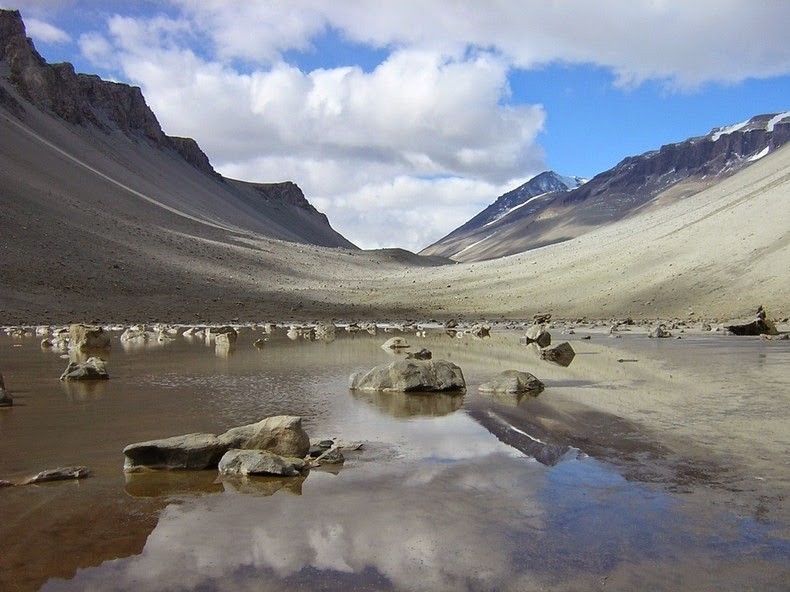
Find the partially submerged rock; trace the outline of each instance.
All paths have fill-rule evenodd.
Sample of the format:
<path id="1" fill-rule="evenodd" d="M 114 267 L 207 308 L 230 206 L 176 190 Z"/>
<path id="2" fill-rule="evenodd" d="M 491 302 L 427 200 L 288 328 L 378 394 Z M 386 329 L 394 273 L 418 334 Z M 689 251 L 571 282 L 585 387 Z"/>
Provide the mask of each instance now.
<path id="1" fill-rule="evenodd" d="M 756 311 L 756 316 L 752 321 L 736 322 L 724 326 L 729 331 L 736 335 L 743 336 L 772 335 L 778 335 L 779 333 L 772 321 L 768 320 L 764 309 L 761 304 Z"/>
<path id="2" fill-rule="evenodd" d="M 569 366 L 575 357 L 575 352 L 572 347 L 568 342 L 561 342 L 561 343 L 548 347 L 542 349 L 540 355 L 541 359 L 550 361 L 565 367 Z"/>
<path id="3" fill-rule="evenodd" d="M 109 332 L 104 331 L 102 327 L 79 324 L 72 324 L 69 328 L 70 347 L 73 349 L 83 350 L 102 349 L 109 349 L 111 345 Z"/>
<path id="4" fill-rule="evenodd" d="M 432 352 L 425 348 L 421 348 L 420 350 L 412 352 L 407 352 L 407 359 L 428 360 L 432 358 Z"/>
<path id="5" fill-rule="evenodd" d="M 410 346 L 406 339 L 401 337 L 392 337 L 386 341 L 381 347 L 384 349 L 402 349 L 409 348 Z"/>
<path id="6" fill-rule="evenodd" d="M 537 324 L 529 327 L 526 332 L 524 342 L 527 345 L 535 343 L 541 348 L 549 346 L 551 343 L 551 335 L 543 324 Z"/>
<path id="7" fill-rule="evenodd" d="M 282 456 L 303 458 L 308 453 L 310 446 L 309 437 L 303 428 L 301 416 L 272 416 L 256 423 L 230 429 L 218 438 L 227 449 L 259 449 L 266 450 Z"/>
<path id="8" fill-rule="evenodd" d="M 108 379 L 109 375 L 106 369 L 106 363 L 102 358 L 96 357 L 90 357 L 85 363 L 77 362 L 70 362 L 60 377 L 60 380 L 95 380 Z"/>
<path id="9" fill-rule="evenodd" d="M 216 467 L 219 460 L 228 449 L 227 445 L 219 440 L 214 434 L 200 433 L 194 433 L 174 437 L 131 444 L 125 447 L 123 451 L 125 457 L 124 472 L 133 472 L 146 469 L 167 470 L 201 470 Z"/>
<path id="10" fill-rule="evenodd" d="M 666 329 L 666 325 L 660 323 L 660 325 L 651 330 L 648 335 L 649 338 L 667 338 L 672 337 L 672 334 Z"/>
<path id="11" fill-rule="evenodd" d="M 285 457 L 263 450 L 247 450 L 231 449 L 224 454 L 218 464 L 219 473 L 226 476 L 269 475 L 286 476 L 297 476 L 305 466 L 305 462 L 301 458 Z"/>
<path id="12" fill-rule="evenodd" d="M 333 447 L 328 449 L 318 456 L 315 460 L 316 463 L 321 464 L 342 464 L 345 462 L 345 458 L 341 450 L 337 447 Z"/>
<path id="13" fill-rule="evenodd" d="M 279 456 L 302 458 L 308 453 L 310 445 L 309 437 L 303 429 L 301 423 L 301 418 L 296 416 L 273 416 L 256 423 L 231 429 L 219 436 L 206 433 L 196 433 L 128 445 L 123 451 L 125 456 L 124 472 L 133 472 L 146 469 L 163 470 L 201 470 L 216 467 L 224 454 L 230 449 L 249 450 L 265 450 Z"/>
<path id="14" fill-rule="evenodd" d="M 476 337 L 480 338 L 490 336 L 490 325 L 481 323 L 474 323 L 469 329 L 469 333 Z"/>
<path id="15" fill-rule="evenodd" d="M 501 373 L 491 381 L 481 384 L 478 389 L 479 392 L 485 394 L 510 394 L 529 393 L 536 396 L 544 390 L 544 384 L 531 373 L 514 370 L 506 370 Z"/>
<path id="16" fill-rule="evenodd" d="M 366 390 L 408 392 L 460 391 L 465 390 L 466 386 L 462 371 L 457 365 L 445 360 L 418 360 L 406 359 L 378 366 L 365 373 L 353 373 L 350 378 L 350 390 Z"/>
<path id="17" fill-rule="evenodd" d="M 40 472 L 36 475 L 24 481 L 23 484 L 33 484 L 54 481 L 84 479 L 92 474 L 85 466 L 69 466 L 53 469 L 45 470 Z"/>

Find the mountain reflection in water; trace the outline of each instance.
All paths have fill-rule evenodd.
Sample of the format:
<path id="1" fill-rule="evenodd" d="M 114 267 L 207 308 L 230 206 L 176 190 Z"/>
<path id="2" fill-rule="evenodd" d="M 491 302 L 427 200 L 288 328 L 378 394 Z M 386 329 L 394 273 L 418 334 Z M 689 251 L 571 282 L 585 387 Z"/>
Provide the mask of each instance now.
<path id="1" fill-rule="evenodd" d="M 571 341 L 577 355 L 568 368 L 542 361 L 520 344 L 516 331 L 494 331 L 489 339 L 449 337 L 440 331 L 406 336 L 411 344 L 460 365 L 468 382 L 467 394 L 392 394 L 348 391 L 348 375 L 393 359 L 379 347 L 388 336 L 339 332 L 332 343 L 288 338 L 281 329 L 259 350 L 251 345 L 262 334 L 243 328 L 231 355 L 220 357 L 202 340 L 178 339 L 170 343 L 124 349 L 115 341 L 108 365 L 111 378 L 98 388 L 65 386 L 56 379 L 68 361 L 38 348 L 36 341 L 0 338 L 5 381 L 19 405 L 0 413 L 0 479 L 16 480 L 42 469 L 76 463 L 88 465 L 96 476 L 82 482 L 6 488 L 0 492 L 5 568 L 0 571 L 0 589 L 60 591 L 91 590 L 439 590 L 610 589 L 697 590 L 781 589 L 787 579 L 789 521 L 786 494 L 790 471 L 782 459 L 787 447 L 787 407 L 781 385 L 787 385 L 790 351 L 787 342 L 733 341 L 719 336 L 661 343 L 636 336 Z M 218 433 L 272 414 L 300 414 L 310 436 L 364 441 L 342 467 L 320 468 L 298 478 L 218 479 L 215 471 L 122 475 L 122 448 L 130 442 L 200 431 Z M 531 372 L 547 385 L 541 396 L 504 401 L 479 395 L 476 387 L 507 368 Z"/>

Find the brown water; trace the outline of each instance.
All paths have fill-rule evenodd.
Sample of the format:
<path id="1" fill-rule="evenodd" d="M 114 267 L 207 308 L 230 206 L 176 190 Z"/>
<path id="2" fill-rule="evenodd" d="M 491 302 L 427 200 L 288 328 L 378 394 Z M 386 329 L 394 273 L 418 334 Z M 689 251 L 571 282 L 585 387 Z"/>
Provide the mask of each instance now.
<path id="1" fill-rule="evenodd" d="M 391 335 L 341 334 L 331 343 L 289 338 L 279 330 L 260 351 L 251 345 L 262 334 L 244 328 L 233 352 L 218 352 L 198 339 L 127 349 L 115 338 L 108 362 L 110 381 L 71 385 L 57 380 L 68 360 L 38 347 L 39 338 L 0 337 L 0 366 L 16 405 L 0 411 L 0 479 L 19 481 L 43 469 L 74 464 L 87 465 L 95 475 L 85 480 L 0 489 L 0 590 L 201 590 L 786 590 L 790 575 L 790 510 L 788 505 L 790 433 L 790 342 L 707 335 L 667 341 L 626 334 L 621 338 L 568 336 L 578 355 L 567 369 L 542 361 L 519 342 L 520 332 L 500 331 L 483 340 L 431 331 L 424 337 L 405 335 L 410 342 L 462 367 L 470 389 L 463 397 L 349 393 L 348 375 L 395 358 L 378 346 Z M 340 470 L 314 470 L 305 478 L 217 482 L 215 471 L 124 476 L 122 448 L 128 443 L 198 431 L 219 432 L 275 414 L 301 415 L 309 435 L 365 441 Z M 547 384 L 538 399 L 487 398 L 477 394 L 477 385 L 510 368 L 531 371 Z"/>

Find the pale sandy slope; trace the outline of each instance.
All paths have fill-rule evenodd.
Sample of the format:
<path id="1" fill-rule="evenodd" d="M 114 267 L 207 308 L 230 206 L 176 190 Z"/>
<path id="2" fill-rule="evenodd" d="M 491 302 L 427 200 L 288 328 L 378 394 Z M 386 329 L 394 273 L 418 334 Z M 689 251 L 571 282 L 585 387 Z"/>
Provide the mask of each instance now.
<path id="1" fill-rule="evenodd" d="M 88 135 L 38 115 L 37 137 L 7 123 L 0 138 L 0 220 L 0 324 L 131 321 L 204 322 L 337 319 L 528 318 L 538 312 L 551 312 L 558 317 L 685 317 L 691 310 L 700 318 L 740 316 L 762 303 L 773 317 L 790 316 L 788 264 L 790 253 L 790 145 L 712 188 L 563 243 L 498 260 L 438 267 L 406 252 L 367 252 L 302 245 L 263 237 L 248 214 L 215 210 L 210 184 L 198 185 L 183 164 L 117 137 Z"/>
<path id="2" fill-rule="evenodd" d="M 549 310 L 560 316 L 685 316 L 694 311 L 697 316 L 722 317 L 745 314 L 761 303 L 777 317 L 790 315 L 790 145 L 715 186 L 670 205 L 643 213 L 568 242 L 498 260 L 443 268 L 426 278 L 424 271 L 393 278 L 394 293 L 405 299 L 412 278 L 418 278 L 419 292 L 411 296 L 432 308 L 489 316 L 518 317 Z"/>

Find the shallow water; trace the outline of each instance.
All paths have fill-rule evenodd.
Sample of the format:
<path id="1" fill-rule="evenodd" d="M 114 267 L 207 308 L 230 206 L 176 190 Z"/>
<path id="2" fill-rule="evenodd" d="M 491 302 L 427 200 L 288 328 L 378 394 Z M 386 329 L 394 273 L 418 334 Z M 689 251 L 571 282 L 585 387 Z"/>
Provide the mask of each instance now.
<path id="1" fill-rule="evenodd" d="M 490 338 L 452 337 L 439 330 L 406 339 L 462 367 L 469 387 L 465 395 L 397 395 L 348 392 L 348 375 L 396 358 L 379 347 L 390 335 L 340 332 L 334 342 L 290 340 L 281 329 L 259 350 L 251 345 L 262 334 L 245 328 L 232 352 L 217 351 L 199 339 L 178 338 L 168 344 L 124 349 L 116 336 L 107 362 L 111 380 L 90 384 L 63 383 L 57 379 L 68 361 L 58 352 L 39 349 L 39 339 L 0 337 L 0 368 L 16 405 L 0 411 L 0 479 L 19 481 L 43 469 L 74 464 L 87 465 L 95 474 L 86 480 L 0 489 L 1 590 L 549 590 L 611 589 L 783 590 L 790 579 L 789 415 L 790 342 L 705 334 L 677 340 L 653 340 L 625 333 L 622 338 L 567 336 L 578 354 L 568 368 L 544 362 L 519 342 L 520 332 L 495 331 Z M 124 476 L 122 449 L 127 443 L 199 431 L 218 432 L 276 414 L 301 415 L 309 435 L 364 441 L 340 469 L 319 469 L 302 478 L 218 482 L 214 471 Z M 477 394 L 477 385 L 510 368 L 533 372 L 547 387 L 538 398 L 490 398 Z"/>

